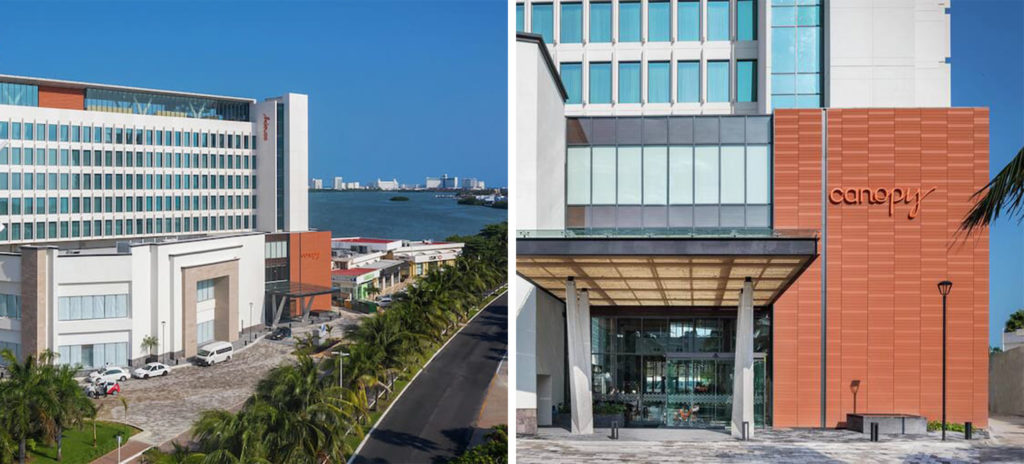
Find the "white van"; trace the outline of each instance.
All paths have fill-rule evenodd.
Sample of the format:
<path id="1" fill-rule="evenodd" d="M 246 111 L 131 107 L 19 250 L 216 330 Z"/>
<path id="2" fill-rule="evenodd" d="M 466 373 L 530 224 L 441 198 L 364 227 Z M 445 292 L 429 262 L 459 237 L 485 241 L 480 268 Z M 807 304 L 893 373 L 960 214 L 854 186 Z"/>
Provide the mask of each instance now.
<path id="1" fill-rule="evenodd" d="M 196 356 L 197 363 L 201 365 L 211 366 L 217 363 L 223 362 L 231 360 L 233 353 L 233 347 L 230 343 L 221 341 L 215 341 L 201 347 Z"/>

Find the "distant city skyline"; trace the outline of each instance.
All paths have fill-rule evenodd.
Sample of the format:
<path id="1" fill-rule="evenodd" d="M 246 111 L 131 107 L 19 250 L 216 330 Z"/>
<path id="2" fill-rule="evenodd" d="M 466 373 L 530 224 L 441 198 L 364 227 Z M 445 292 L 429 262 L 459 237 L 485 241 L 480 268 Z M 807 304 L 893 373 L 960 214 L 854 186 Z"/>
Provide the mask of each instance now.
<path id="1" fill-rule="evenodd" d="M 363 182 L 386 176 L 422 182 L 427 175 L 466 173 L 495 185 L 507 185 L 507 29 L 494 26 L 507 23 L 506 2 L 493 0 L 478 2 L 368 2 L 251 2 L 240 8 L 238 2 L 160 2 L 103 4 L 71 2 L 13 2 L 4 6 L 7 17 L 44 18 L 54 29 L 44 34 L 33 21 L 14 21 L 0 29 L 0 43 L 15 44 L 30 40 L 32 47 L 0 47 L 1 73 L 8 74 L 252 98 L 262 98 L 290 91 L 309 95 L 309 175 L 330 179 L 340 176 Z M 104 50 L 116 42 L 119 53 L 69 53 L 59 59 L 41 59 L 36 50 L 67 48 L 70 42 L 79 50 Z M 141 17 L 160 18 L 160 23 L 176 25 L 174 34 L 152 34 L 152 23 L 137 20 Z M 94 24 L 118 24 L 117 28 L 95 28 Z M 211 48 L 210 35 L 217 35 L 216 45 Z"/>

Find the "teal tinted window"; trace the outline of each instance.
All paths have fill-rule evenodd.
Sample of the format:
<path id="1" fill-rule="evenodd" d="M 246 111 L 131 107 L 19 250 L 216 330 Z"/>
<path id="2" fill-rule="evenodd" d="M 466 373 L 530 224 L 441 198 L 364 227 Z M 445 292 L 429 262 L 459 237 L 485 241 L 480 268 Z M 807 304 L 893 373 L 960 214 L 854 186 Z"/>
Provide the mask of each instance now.
<path id="1" fill-rule="evenodd" d="M 582 43 L 582 36 L 583 16 L 582 3 L 561 3 L 561 16 L 560 39 L 561 43 Z"/>
<path id="2" fill-rule="evenodd" d="M 516 30 L 520 32 L 525 31 L 524 4 L 516 4 Z"/>
<path id="3" fill-rule="evenodd" d="M 695 0 L 689 0 L 687 1 L 679 1 L 677 7 L 677 40 L 682 41 L 696 41 L 700 40 L 700 2 Z"/>
<path id="4" fill-rule="evenodd" d="M 0 104 L 7 105 L 30 106 L 38 106 L 38 87 L 34 85 L 29 85 L 0 82 Z"/>
<path id="5" fill-rule="evenodd" d="M 670 88 L 671 82 L 670 73 L 670 62 L 648 62 L 648 102 L 653 103 L 666 103 L 670 102 Z"/>
<path id="6" fill-rule="evenodd" d="M 729 102 L 729 61 L 707 61 L 707 102 Z"/>
<path id="7" fill-rule="evenodd" d="M 737 0 L 737 40 L 757 40 L 757 21 L 756 4 L 755 0 Z"/>
<path id="8" fill-rule="evenodd" d="M 670 3 L 666 1 L 650 2 L 648 5 L 648 41 L 655 42 L 666 42 L 670 41 Z"/>
<path id="9" fill-rule="evenodd" d="M 590 23 L 589 38 L 590 42 L 603 43 L 607 43 L 611 42 L 612 32 L 612 5 L 609 1 L 600 3 L 593 2 L 590 5 Z"/>
<path id="10" fill-rule="evenodd" d="M 553 9 L 552 4 L 532 4 L 532 14 L 531 29 L 532 33 L 541 35 L 545 43 L 552 44 L 554 39 L 553 30 Z"/>
<path id="11" fill-rule="evenodd" d="M 756 60 L 739 60 L 736 65 L 737 99 L 738 102 L 752 102 L 757 100 L 757 79 Z"/>
<path id="12" fill-rule="evenodd" d="M 729 18 L 729 2 L 726 0 L 707 1 L 707 28 L 708 40 L 717 41 L 726 41 L 730 40 Z"/>
<path id="13" fill-rule="evenodd" d="M 820 107 L 822 103 L 821 96 L 821 0 L 773 0 L 772 13 L 772 108 Z"/>
<path id="14" fill-rule="evenodd" d="M 640 2 L 620 2 L 619 7 L 619 42 L 641 42 L 641 24 L 642 18 Z"/>
<path id="15" fill-rule="evenodd" d="M 618 103 L 640 103 L 641 83 L 641 71 L 639 62 L 619 62 L 618 91 Z"/>
<path id="16" fill-rule="evenodd" d="M 590 63 L 589 68 L 589 103 L 611 103 L 612 81 L 611 63 Z"/>
<path id="17" fill-rule="evenodd" d="M 572 104 L 578 104 L 582 103 L 582 63 L 562 63 L 560 66 L 560 72 L 562 80 L 568 96 L 567 103 Z"/>

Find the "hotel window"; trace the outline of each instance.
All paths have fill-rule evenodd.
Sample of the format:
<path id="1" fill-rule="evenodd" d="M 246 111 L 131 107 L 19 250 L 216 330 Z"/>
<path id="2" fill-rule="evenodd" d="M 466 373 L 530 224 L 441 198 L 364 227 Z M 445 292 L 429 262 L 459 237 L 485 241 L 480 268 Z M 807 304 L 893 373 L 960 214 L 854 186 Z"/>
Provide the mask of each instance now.
<path id="1" fill-rule="evenodd" d="M 21 319 L 21 300 L 19 295 L 4 294 L 0 294 L 0 317 L 4 317 L 14 319 Z"/>
<path id="2" fill-rule="evenodd" d="M 641 42 L 642 17 L 641 2 L 619 2 L 619 31 L 618 42 Z"/>
<path id="3" fill-rule="evenodd" d="M 599 43 L 610 43 L 612 38 L 612 6 L 611 2 L 590 2 L 590 25 L 589 38 L 590 42 Z"/>
<path id="4" fill-rule="evenodd" d="M 677 64 L 677 102 L 695 103 L 699 102 L 700 92 L 700 61 L 679 61 Z"/>
<path id="5" fill-rule="evenodd" d="M 707 102 L 729 102 L 729 61 L 707 61 Z"/>
<path id="6" fill-rule="evenodd" d="M 772 108 L 813 108 L 822 106 L 821 84 L 821 9 L 819 0 L 772 0 Z"/>
<path id="7" fill-rule="evenodd" d="M 582 28 L 583 24 L 582 3 L 561 3 L 560 41 L 563 43 L 582 43 Z"/>
<path id="8" fill-rule="evenodd" d="M 127 341 L 126 342 L 109 343 L 86 345 L 65 345 L 59 346 L 59 355 L 57 359 L 60 364 L 79 365 L 85 369 L 107 366 L 123 366 L 128 364 L 129 354 Z"/>
<path id="9" fill-rule="evenodd" d="M 64 321 L 75 320 L 102 319 L 127 318 L 129 313 L 128 294 L 112 294 L 108 295 L 101 295 L 58 297 L 58 320 Z"/>
<path id="10" fill-rule="evenodd" d="M 663 205 L 667 204 L 667 187 L 668 179 L 665 175 L 666 171 L 668 152 L 667 147 L 663 146 L 645 146 L 643 149 L 643 204 L 648 205 Z"/>
<path id="11" fill-rule="evenodd" d="M 578 104 L 582 103 L 582 63 L 560 63 L 560 69 L 561 79 L 568 95 L 567 104 Z"/>
<path id="12" fill-rule="evenodd" d="M 642 201 L 642 149 L 638 146 L 626 146 L 618 148 L 617 159 L 617 175 L 618 179 L 617 190 L 617 203 L 621 205 L 639 205 Z"/>
<path id="13" fill-rule="evenodd" d="M 619 62 L 618 91 L 617 103 L 640 103 L 641 85 L 641 69 L 640 62 Z"/>
<path id="14" fill-rule="evenodd" d="M 532 13 L 531 30 L 534 34 L 538 34 L 542 36 L 545 43 L 549 44 L 553 43 L 554 36 L 553 31 L 553 7 L 551 3 L 546 3 L 542 4 L 532 4 Z"/>
<path id="15" fill-rule="evenodd" d="M 699 0 L 680 0 L 677 5 L 677 41 L 700 41 L 700 4 Z"/>
<path id="16" fill-rule="evenodd" d="M 648 62 L 648 103 L 666 103 L 670 102 L 671 77 L 670 63 L 666 61 L 662 62 Z"/>
<path id="17" fill-rule="evenodd" d="M 215 290 L 215 279 L 208 279 L 197 282 L 197 294 L 196 303 L 215 299 L 214 288 Z"/>
<path id="18" fill-rule="evenodd" d="M 653 42 L 666 42 L 670 41 L 670 18 L 671 14 L 670 3 L 667 1 L 652 1 L 648 3 L 648 41 Z"/>
<path id="19" fill-rule="evenodd" d="M 0 82 L 0 104 L 8 105 L 31 106 L 38 106 L 38 87 L 34 85 L 7 83 Z"/>
<path id="20" fill-rule="evenodd" d="M 8 137 L 8 123 L 5 121 L 0 121 L 0 139 L 7 139 Z"/>
<path id="21" fill-rule="evenodd" d="M 520 32 L 525 32 L 525 19 L 524 4 L 520 3 L 516 3 L 516 30 Z"/>
<path id="22" fill-rule="evenodd" d="M 757 64 L 756 60 L 739 60 L 736 62 L 737 102 L 753 102 L 757 100 Z"/>
<path id="23" fill-rule="evenodd" d="M 611 63 L 606 62 L 602 63 L 589 63 L 589 103 L 611 103 L 612 85 L 612 80 Z"/>
<path id="24" fill-rule="evenodd" d="M 571 205 L 578 204 L 589 204 L 591 200 L 590 174 L 591 170 L 590 166 L 591 162 L 589 148 L 568 148 L 567 155 L 567 203 Z"/>
<path id="25" fill-rule="evenodd" d="M 695 158 L 694 162 L 695 168 L 695 203 L 700 204 L 711 204 L 719 202 L 719 164 L 718 147 L 699 146 L 695 148 Z"/>
<path id="26" fill-rule="evenodd" d="M 214 320 L 196 324 L 196 338 L 197 344 L 202 344 L 214 340 Z"/>
<path id="27" fill-rule="evenodd" d="M 709 0 L 707 3 L 708 40 L 713 41 L 726 41 L 730 40 L 729 15 L 729 0 Z"/>
<path id="28" fill-rule="evenodd" d="M 757 23 L 756 0 L 737 0 L 737 40 L 742 41 L 757 40 Z"/>

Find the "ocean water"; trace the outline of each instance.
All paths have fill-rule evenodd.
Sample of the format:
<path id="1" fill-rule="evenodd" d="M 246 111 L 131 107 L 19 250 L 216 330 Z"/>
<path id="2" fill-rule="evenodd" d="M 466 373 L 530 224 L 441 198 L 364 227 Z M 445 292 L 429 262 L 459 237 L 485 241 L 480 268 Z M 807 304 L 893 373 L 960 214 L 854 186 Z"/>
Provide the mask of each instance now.
<path id="1" fill-rule="evenodd" d="M 436 192 L 341 191 L 337 192 L 309 192 L 309 227 L 319 230 L 330 230 L 333 237 L 350 236 L 418 240 L 426 239 L 443 240 L 452 235 L 464 235 L 475 234 L 485 225 L 507 220 L 507 210 L 480 206 L 459 205 L 454 198 L 435 198 Z M 407 196 L 409 201 L 389 201 L 393 196 Z"/>

